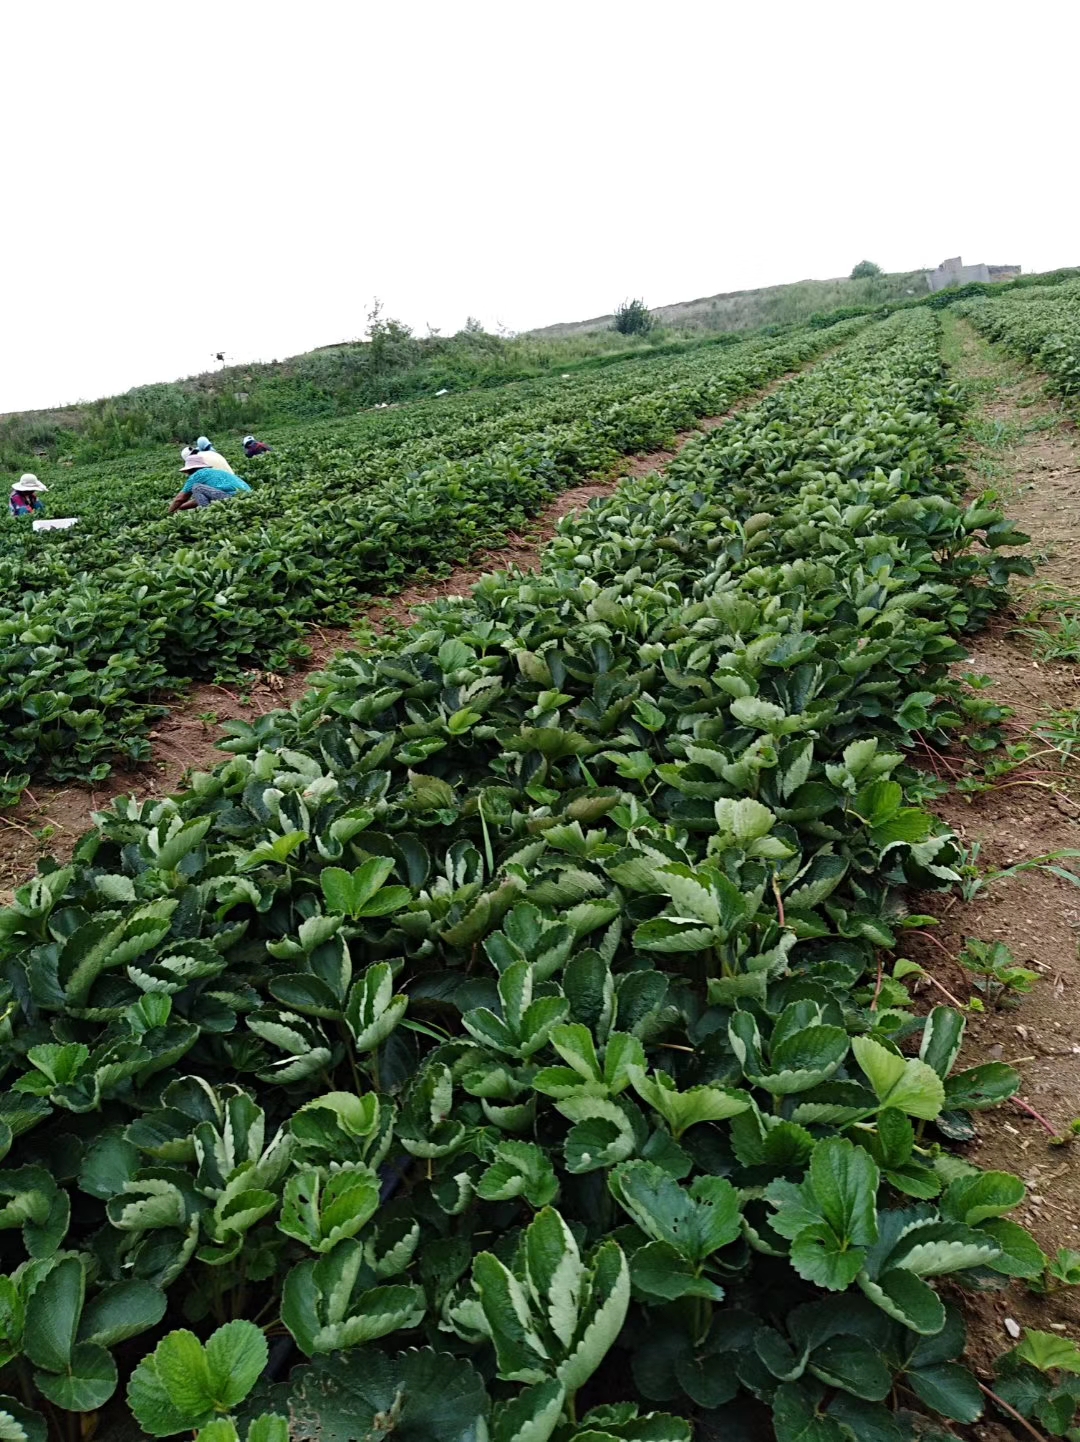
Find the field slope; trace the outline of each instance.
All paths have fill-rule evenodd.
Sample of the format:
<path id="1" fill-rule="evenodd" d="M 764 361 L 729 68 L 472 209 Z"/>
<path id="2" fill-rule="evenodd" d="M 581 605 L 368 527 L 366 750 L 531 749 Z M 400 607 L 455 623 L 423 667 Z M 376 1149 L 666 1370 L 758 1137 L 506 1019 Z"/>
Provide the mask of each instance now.
<path id="1" fill-rule="evenodd" d="M 652 307 L 652 314 L 658 324 L 685 333 L 703 333 L 750 330 L 765 326 L 801 324 L 812 315 L 850 306 L 879 306 L 927 295 L 926 270 L 920 270 L 855 280 L 846 277 L 827 280 L 808 280 L 754 289 L 731 292 Z M 531 331 L 536 339 L 554 340 L 588 336 L 612 329 L 613 313 L 580 321 L 559 323 Z"/>
<path id="2" fill-rule="evenodd" d="M 957 437 L 964 401 L 941 360 L 939 317 L 924 309 L 834 334 L 832 352 L 678 456 L 564 521 L 534 573 L 485 576 L 469 597 L 436 601 L 406 632 L 337 659 L 303 701 L 231 731 L 230 758 L 173 799 L 119 802 L 100 815 L 66 867 L 46 866 L 0 914 L 8 1092 L 1 1095 L 6 1283 L 14 1395 L 2 1400 L 17 1442 L 75 1426 L 270 1442 L 401 1429 L 423 1442 L 703 1442 L 739 1431 L 907 1442 L 929 1427 L 977 1421 L 986 1397 L 965 1363 L 959 1291 L 1043 1275 L 1046 1257 L 1009 1215 L 1026 1199 L 1020 1179 L 980 1173 L 946 1147 L 978 1111 L 1015 1095 L 1021 1077 L 1004 1061 L 971 1071 L 959 1057 L 967 1016 L 953 1005 L 920 1010 L 891 959 L 911 926 L 910 891 L 944 892 L 959 878 L 959 838 L 920 803 L 915 744 L 949 745 L 963 692 L 949 671 L 1006 600 L 1021 537 L 990 501 L 967 502 Z M 611 405 L 584 423 L 608 445 L 672 425 L 691 400 L 677 383 L 647 407 Z M 735 372 L 747 388 L 794 357 L 753 349 Z"/>

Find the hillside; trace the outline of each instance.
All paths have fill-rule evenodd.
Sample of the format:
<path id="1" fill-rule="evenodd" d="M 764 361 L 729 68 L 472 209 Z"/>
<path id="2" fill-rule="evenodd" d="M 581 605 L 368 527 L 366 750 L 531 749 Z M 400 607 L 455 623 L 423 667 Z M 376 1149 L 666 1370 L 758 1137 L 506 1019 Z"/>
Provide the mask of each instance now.
<path id="1" fill-rule="evenodd" d="M 369 339 L 327 346 L 280 361 L 230 366 L 187 378 L 135 388 L 125 394 L 53 409 L 0 415 L 0 467 L 17 472 L 43 458 L 90 462 L 115 458 L 151 445 L 194 438 L 199 432 L 242 434 L 245 429 L 343 417 L 374 406 L 431 396 L 444 389 L 458 392 L 606 364 L 635 353 L 658 354 L 671 347 L 673 336 L 659 328 L 646 338 L 626 337 L 610 331 L 562 340 L 504 337 L 486 333 L 474 322 L 453 336 L 417 336 L 396 320 L 378 321 Z"/>
<path id="2" fill-rule="evenodd" d="M 654 328 L 646 337 L 620 335 L 612 329 L 612 314 L 513 336 L 488 334 L 473 320 L 455 335 L 418 337 L 396 320 L 377 317 L 367 339 L 326 346 L 280 361 L 231 366 L 176 381 L 139 387 L 121 395 L 54 409 L 0 415 L 0 469 L 16 474 L 46 461 L 85 463 L 116 459 L 154 445 L 179 443 L 201 433 L 239 437 L 243 432 L 351 416 L 379 405 L 471 390 L 497 388 L 507 383 L 599 369 L 633 356 L 669 356 L 704 342 L 716 343 L 757 329 L 767 333 L 800 324 L 827 325 L 852 314 L 883 313 L 900 305 L 947 305 L 960 297 L 1064 281 L 1077 272 L 1066 270 L 987 285 L 975 283 L 930 294 L 923 270 L 861 279 L 812 280 L 720 295 L 653 308 Z"/>
<path id="3" fill-rule="evenodd" d="M 799 323 L 815 313 L 851 306 L 877 306 L 927 294 L 925 269 L 858 280 L 846 278 L 802 281 L 756 289 L 730 292 L 652 308 L 652 314 L 661 325 L 684 331 L 732 331 L 753 329 L 770 325 Z M 614 319 L 613 313 L 589 319 L 552 325 L 529 333 L 535 338 L 552 340 L 579 337 L 609 329 Z"/>

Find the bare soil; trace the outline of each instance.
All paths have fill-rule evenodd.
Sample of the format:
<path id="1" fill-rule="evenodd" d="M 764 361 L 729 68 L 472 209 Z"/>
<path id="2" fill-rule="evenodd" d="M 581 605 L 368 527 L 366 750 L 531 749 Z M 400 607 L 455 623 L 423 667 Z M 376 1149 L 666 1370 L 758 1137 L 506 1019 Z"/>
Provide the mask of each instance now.
<path id="1" fill-rule="evenodd" d="M 16 808 L 0 814 L 0 905 L 10 902 L 14 888 L 32 874 L 40 857 L 49 856 L 66 861 L 97 812 L 121 795 L 133 795 L 140 800 L 177 794 L 193 771 L 210 770 L 225 757 L 218 749 L 224 721 L 247 720 L 290 705 L 300 698 L 336 654 L 363 644 L 357 636 L 412 622 L 419 607 L 445 597 L 463 595 L 493 570 L 533 570 L 539 566 L 541 554 L 563 517 L 612 492 L 624 478 L 642 476 L 665 467 L 692 437 L 720 426 L 733 415 L 757 403 L 790 377 L 785 375 L 721 415 L 701 419 L 695 428 L 678 433 L 673 448 L 623 457 L 609 475 L 566 490 L 544 508 L 521 534 L 509 534 L 502 546 L 479 552 L 468 566 L 458 568 L 444 578 L 410 586 L 359 611 L 351 627 L 313 628 L 304 639 L 310 652 L 303 664 L 289 674 L 261 673 L 254 676 L 246 689 L 199 683 L 191 685 L 150 734 L 152 757 L 145 765 L 129 768 L 118 767 L 99 785 L 34 785 Z"/>
<path id="2" fill-rule="evenodd" d="M 992 788 L 972 798 L 953 792 L 932 807 L 977 854 L 983 885 L 967 904 L 959 896 L 918 898 L 918 911 L 936 913 L 941 921 L 931 934 L 913 936 L 906 952 L 932 972 L 940 986 L 928 988 L 925 1000 L 942 1001 L 941 985 L 962 1002 L 980 995 L 956 959 L 968 937 L 1006 942 L 1019 964 L 1039 973 L 1040 979 L 1020 1003 L 969 1016 L 962 1065 L 1001 1059 L 1017 1067 L 1024 1080 L 1018 1097 L 1001 1109 L 977 1114 L 978 1141 L 966 1152 L 980 1167 L 1017 1173 L 1028 1186 L 1028 1199 L 1015 1215 L 1051 1256 L 1061 1246 L 1080 1250 L 1080 1141 L 1056 1145 L 1080 1110 L 1080 886 L 1040 869 L 993 881 L 993 874 L 1027 859 L 1080 848 L 1080 768 L 1052 752 L 1017 768 Z M 1034 660 L 1032 641 L 1015 630 L 1034 600 L 1033 584 L 1080 594 L 1080 438 L 1068 415 L 1045 392 L 1043 381 L 988 346 L 966 323 L 949 318 L 954 368 L 976 391 L 969 456 L 972 492 L 995 486 L 1017 527 L 1030 535 L 1037 576 L 1018 587 L 1010 610 L 970 643 L 970 659 L 956 671 L 988 675 L 994 684 L 989 697 L 1012 708 L 1009 738 L 1022 741 L 1051 711 L 1080 708 L 1080 666 Z M 1059 1330 L 1080 1338 L 1080 1297 L 1064 1292 L 1041 1298 L 1016 1283 L 1007 1290 L 970 1299 L 972 1360 L 982 1368 L 1014 1343 L 1004 1325 L 1007 1316 L 1022 1325 Z M 953 776 L 971 765 L 959 746 L 927 760 L 940 775 Z M 1077 860 L 1061 860 L 1063 869 L 1080 871 Z"/>

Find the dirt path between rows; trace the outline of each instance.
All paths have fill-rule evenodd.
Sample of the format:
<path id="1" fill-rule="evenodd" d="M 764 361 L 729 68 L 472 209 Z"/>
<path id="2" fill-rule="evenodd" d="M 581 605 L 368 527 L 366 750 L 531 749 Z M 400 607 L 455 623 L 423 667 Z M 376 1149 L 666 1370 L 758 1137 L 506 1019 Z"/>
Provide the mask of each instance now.
<path id="1" fill-rule="evenodd" d="M 969 454 L 972 494 L 993 486 L 1017 527 L 1030 535 L 1036 577 L 1018 583 L 1010 610 L 970 642 L 970 659 L 956 670 L 990 677 L 994 685 L 982 694 L 1013 709 L 1006 738 L 1043 750 L 972 798 L 953 792 L 931 805 L 959 834 L 979 875 L 969 877 L 969 898 L 921 898 L 918 906 L 941 917 L 931 941 L 912 939 L 907 954 L 927 967 L 959 1000 L 983 999 L 956 958 L 968 938 L 1005 942 L 1019 964 L 1040 977 L 1020 1003 L 970 1015 L 961 1064 L 1003 1060 L 1016 1066 L 1023 1078 L 1020 1100 L 975 1116 L 979 1139 L 966 1152 L 981 1167 L 1018 1173 L 1028 1186 L 1028 1201 L 1014 1216 L 1031 1230 L 1048 1255 L 1063 1247 L 1080 1249 L 1080 1143 L 1054 1145 L 1080 1111 L 1080 888 L 1042 869 L 992 881 L 993 872 L 1041 855 L 1080 848 L 1080 767 L 1031 736 L 1050 714 L 1080 709 L 1080 665 L 1036 659 L 1037 642 L 1015 631 L 1046 586 L 1080 598 L 1080 436 L 1060 404 L 1048 397 L 1043 380 L 989 346 L 968 324 L 945 313 L 945 352 L 957 376 L 974 391 Z M 1043 1299 L 1017 1284 L 1004 1293 L 986 1293 L 975 1299 L 980 1322 L 972 1337 L 975 1360 L 984 1364 L 1014 1343 L 1005 1326 L 1006 1315 L 1022 1324 L 1080 1335 L 1080 1298 L 1065 1291 Z M 930 760 L 934 769 L 950 779 L 1004 753 L 977 758 L 959 746 Z M 1080 871 L 1080 861 L 1064 860 L 1059 865 Z"/>
<path id="2" fill-rule="evenodd" d="M 608 476 L 567 489 L 542 510 L 521 534 L 510 534 L 501 547 L 485 550 L 443 579 L 416 585 L 373 602 L 358 613 L 352 627 L 313 628 L 305 638 L 311 652 L 303 664 L 288 675 L 254 674 L 250 688 L 194 683 L 151 733 L 152 755 L 150 762 L 133 769 L 116 768 L 105 781 L 95 786 L 33 784 L 18 807 L 0 814 L 0 905 L 9 902 L 14 888 L 32 875 L 40 857 L 50 855 L 63 862 L 91 824 L 91 815 L 122 794 L 144 799 L 177 793 L 192 771 L 209 770 L 225 758 L 216 746 L 222 738 L 222 723 L 232 719 L 250 720 L 298 700 L 336 653 L 364 645 L 364 638 L 391 625 L 410 625 L 418 608 L 439 598 L 466 593 L 492 570 L 534 570 L 563 517 L 612 492 L 624 478 L 644 475 L 664 468 L 692 438 L 717 427 L 736 414 L 759 403 L 798 372 L 790 372 L 737 403 L 722 415 L 702 418 L 694 428 L 678 433 L 673 448 L 623 457 Z"/>

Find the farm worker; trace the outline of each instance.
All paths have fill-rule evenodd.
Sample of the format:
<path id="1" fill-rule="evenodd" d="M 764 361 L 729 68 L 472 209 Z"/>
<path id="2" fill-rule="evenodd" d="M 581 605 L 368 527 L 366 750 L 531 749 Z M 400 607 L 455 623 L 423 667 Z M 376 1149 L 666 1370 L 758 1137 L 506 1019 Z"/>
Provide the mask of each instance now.
<path id="1" fill-rule="evenodd" d="M 194 456 L 200 457 L 204 465 L 214 469 L 232 473 L 234 469 L 224 456 L 214 450 L 206 437 L 200 437 L 194 447 L 182 447 L 181 452 L 181 459 L 186 462 L 189 457 Z"/>
<path id="2" fill-rule="evenodd" d="M 257 455 L 269 452 L 271 448 L 267 445 L 259 441 L 252 435 L 248 435 L 243 438 L 243 445 L 245 456 L 250 459 Z"/>
<path id="3" fill-rule="evenodd" d="M 47 492 L 47 488 L 33 473 L 24 473 L 18 482 L 13 484 L 9 503 L 11 515 L 17 517 L 44 513 L 45 507 L 40 495 Z"/>
<path id="4" fill-rule="evenodd" d="M 186 477 L 183 487 L 169 504 L 169 515 L 184 509 L 202 508 L 233 495 L 250 491 L 250 486 L 230 470 L 226 471 L 212 467 L 207 463 L 206 456 L 214 452 L 195 452 L 188 456 L 181 468 Z"/>

